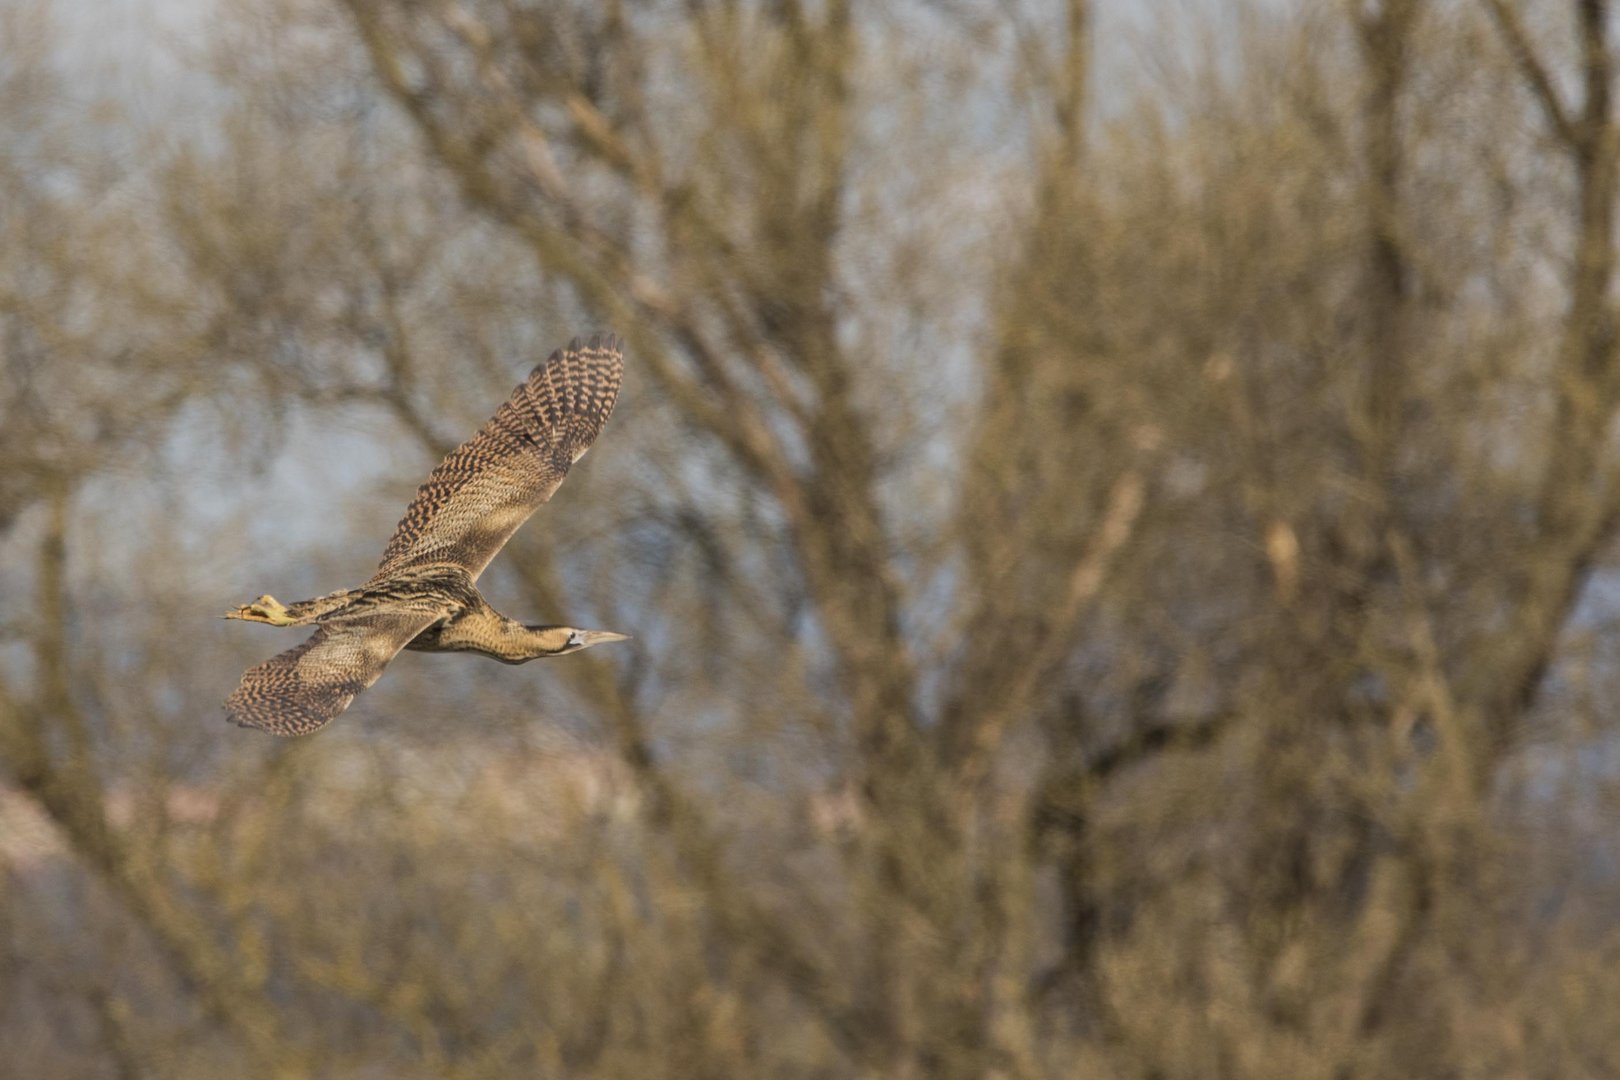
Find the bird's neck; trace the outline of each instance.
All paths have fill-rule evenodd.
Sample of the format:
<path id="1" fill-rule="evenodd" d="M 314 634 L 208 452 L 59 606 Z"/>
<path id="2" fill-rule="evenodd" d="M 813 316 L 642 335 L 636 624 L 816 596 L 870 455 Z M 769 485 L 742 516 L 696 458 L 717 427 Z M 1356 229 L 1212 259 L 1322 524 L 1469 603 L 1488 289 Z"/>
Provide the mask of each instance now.
<path id="1" fill-rule="evenodd" d="M 469 612 L 444 624 L 434 632 L 431 641 L 425 647 L 433 651 L 453 651 L 476 652 L 507 663 L 516 664 L 541 657 L 558 654 L 566 647 L 569 635 L 568 628 L 549 626 L 527 626 L 497 613 L 486 606 Z"/>
<path id="2" fill-rule="evenodd" d="M 501 658 L 515 663 L 557 654 L 565 650 L 571 633 L 568 628 L 553 626 L 530 626 L 502 617 L 498 638 L 498 651 Z"/>

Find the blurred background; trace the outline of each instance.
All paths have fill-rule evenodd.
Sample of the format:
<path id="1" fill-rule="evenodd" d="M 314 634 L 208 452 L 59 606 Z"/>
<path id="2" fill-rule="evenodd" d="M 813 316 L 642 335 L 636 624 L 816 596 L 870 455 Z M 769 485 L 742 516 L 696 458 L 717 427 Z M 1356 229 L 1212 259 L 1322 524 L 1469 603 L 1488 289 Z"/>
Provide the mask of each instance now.
<path id="1" fill-rule="evenodd" d="M 1317 3 L 977 0 L 3 0 L 0 19 L 0 1072 L 31 1077 L 1487 1078 L 1620 1076 L 1620 445 L 1615 268 L 1620 27 L 1603 0 L 1336 0 Z M 627 336 L 627 387 L 602 442 L 483 578 L 492 601 L 519 619 L 625 630 L 632 643 L 515 669 L 468 657 L 404 654 L 336 725 L 293 743 L 226 726 L 218 704 L 245 669 L 300 637 L 215 616 L 266 591 L 288 601 L 363 582 L 417 483 L 555 346 L 609 328 Z"/>

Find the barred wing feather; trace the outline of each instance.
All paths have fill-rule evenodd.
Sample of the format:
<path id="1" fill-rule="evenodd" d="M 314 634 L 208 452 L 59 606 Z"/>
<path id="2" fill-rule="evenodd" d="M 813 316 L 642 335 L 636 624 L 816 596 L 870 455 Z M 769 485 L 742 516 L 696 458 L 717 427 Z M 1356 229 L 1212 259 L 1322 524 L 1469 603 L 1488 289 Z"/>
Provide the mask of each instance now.
<path id="1" fill-rule="evenodd" d="M 578 338 L 540 364 L 479 431 L 445 458 L 422 484 L 386 548 L 378 573 L 419 562 L 445 562 L 463 566 L 475 580 L 523 522 L 558 489 L 569 469 L 596 440 L 614 406 L 622 378 L 622 343 L 612 335 L 581 342 Z"/>
<path id="2" fill-rule="evenodd" d="M 378 679 L 388 664 L 407 643 L 442 616 L 429 612 L 413 611 L 397 613 L 375 611 L 360 617 L 322 623 L 306 641 L 248 670 L 224 704 L 230 719 L 241 726 L 258 728 L 278 736 L 303 736 L 324 726 L 345 710 L 355 696 Z"/>

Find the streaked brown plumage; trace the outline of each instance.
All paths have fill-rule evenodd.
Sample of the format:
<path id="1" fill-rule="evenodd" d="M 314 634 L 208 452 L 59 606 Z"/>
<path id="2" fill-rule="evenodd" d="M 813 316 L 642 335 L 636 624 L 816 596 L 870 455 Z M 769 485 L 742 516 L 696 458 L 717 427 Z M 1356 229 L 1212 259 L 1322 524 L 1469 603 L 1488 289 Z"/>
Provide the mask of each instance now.
<path id="1" fill-rule="evenodd" d="M 541 364 L 473 437 L 448 455 L 421 486 L 389 542 L 377 572 L 363 586 L 284 606 L 267 595 L 224 616 L 276 625 L 317 625 L 315 633 L 304 643 L 248 670 L 224 704 L 232 721 L 288 737 L 313 732 L 340 714 L 360 691 L 372 684 L 401 649 L 476 652 L 511 664 L 575 651 L 625 635 L 560 626 L 525 626 L 494 611 L 477 590 L 476 579 L 522 523 L 559 488 L 569 469 L 595 441 L 613 408 L 622 377 L 621 345 L 613 336 L 574 341 Z"/>

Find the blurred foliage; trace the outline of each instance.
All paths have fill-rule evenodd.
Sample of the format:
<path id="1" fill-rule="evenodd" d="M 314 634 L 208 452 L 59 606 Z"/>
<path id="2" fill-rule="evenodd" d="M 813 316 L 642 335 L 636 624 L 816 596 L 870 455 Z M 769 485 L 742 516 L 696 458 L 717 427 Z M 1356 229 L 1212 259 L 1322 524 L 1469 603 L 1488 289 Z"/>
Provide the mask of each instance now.
<path id="1" fill-rule="evenodd" d="M 0 1019 L 7 1066 L 29 1076 L 1064 1077 L 1566 1077 L 1620 1075 L 1620 753 L 1611 704 L 1620 688 L 1615 261 L 1617 27 L 1602 0 L 1391 0 L 1167 10 L 1134 29 L 1081 1 L 979 4 L 618 0 L 244 0 L 222 6 L 190 61 L 211 93 L 152 119 L 72 78 L 52 7 L 0 5 Z M 210 616 L 265 590 L 290 599 L 362 581 L 413 486 L 552 346 L 609 327 L 629 339 L 627 392 L 601 444 L 484 578 L 505 611 L 632 632 L 631 645 L 517 669 L 408 654 L 330 731 L 288 744 L 223 726 L 217 705 L 244 666 L 288 644 Z"/>

